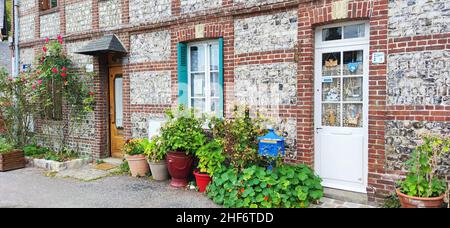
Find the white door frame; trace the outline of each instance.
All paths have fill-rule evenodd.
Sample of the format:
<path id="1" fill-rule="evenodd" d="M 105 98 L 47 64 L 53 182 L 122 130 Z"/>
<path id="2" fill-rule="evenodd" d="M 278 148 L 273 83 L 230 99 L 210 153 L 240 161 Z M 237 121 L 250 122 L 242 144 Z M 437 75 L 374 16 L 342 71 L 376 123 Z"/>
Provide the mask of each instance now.
<path id="1" fill-rule="evenodd" d="M 332 132 L 332 134 L 343 135 L 355 133 L 364 135 L 364 146 L 362 158 L 363 167 L 361 167 L 363 176 L 361 183 L 344 183 L 340 181 L 328 179 L 323 179 L 323 185 L 327 187 L 351 191 L 363 193 L 367 193 L 368 173 L 368 122 L 369 112 L 368 108 L 369 102 L 369 63 L 370 65 L 369 53 L 370 35 L 369 24 L 365 21 L 359 21 L 355 22 L 350 22 L 334 24 L 318 27 L 315 32 L 315 42 L 314 85 L 315 96 L 314 101 L 314 132 L 315 156 L 314 160 L 315 170 L 320 176 L 322 171 L 321 163 L 322 155 L 320 150 L 319 131 L 325 131 Z M 322 71 L 322 53 L 345 51 L 350 50 L 363 50 L 364 54 L 363 59 L 364 74 L 363 81 L 363 128 L 358 129 L 343 127 L 323 127 L 322 124 Z M 332 27 L 366 23 L 365 30 L 365 38 L 344 39 L 335 41 L 322 42 L 322 29 Z"/>

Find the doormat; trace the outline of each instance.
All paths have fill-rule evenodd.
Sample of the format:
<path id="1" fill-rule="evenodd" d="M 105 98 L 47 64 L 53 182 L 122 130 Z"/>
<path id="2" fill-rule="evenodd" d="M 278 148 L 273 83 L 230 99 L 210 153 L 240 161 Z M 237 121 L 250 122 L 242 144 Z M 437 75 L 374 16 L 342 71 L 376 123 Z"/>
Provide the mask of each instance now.
<path id="1" fill-rule="evenodd" d="M 100 170 L 107 171 L 118 167 L 119 166 L 108 163 L 104 163 L 100 164 L 95 165 L 95 167 L 94 168 L 98 170 Z"/>

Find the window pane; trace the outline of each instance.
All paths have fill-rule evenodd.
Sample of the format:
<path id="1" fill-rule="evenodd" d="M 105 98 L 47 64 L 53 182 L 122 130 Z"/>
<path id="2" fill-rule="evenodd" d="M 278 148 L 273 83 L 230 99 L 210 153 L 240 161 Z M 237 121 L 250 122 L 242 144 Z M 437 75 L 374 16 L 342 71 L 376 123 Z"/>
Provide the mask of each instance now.
<path id="1" fill-rule="evenodd" d="M 363 101 L 363 78 L 361 77 L 356 77 L 358 78 L 351 77 L 353 78 L 344 78 L 344 86 L 343 91 L 344 97 L 344 101 Z"/>
<path id="2" fill-rule="evenodd" d="M 116 75 L 115 82 L 115 92 L 114 90 L 115 98 L 115 107 L 116 127 L 119 128 L 123 128 L 123 82 L 122 75 Z"/>
<path id="3" fill-rule="evenodd" d="M 220 95 L 220 90 L 219 77 L 219 73 L 217 72 L 215 73 L 211 73 L 210 80 L 211 92 L 211 96 L 214 97 L 219 97 Z"/>
<path id="4" fill-rule="evenodd" d="M 205 112 L 205 98 L 194 98 L 190 100 L 192 101 L 191 102 L 192 108 L 196 109 L 199 112 Z"/>
<path id="5" fill-rule="evenodd" d="M 344 28 L 344 38 L 347 39 L 364 37 L 365 35 L 365 24 L 356 24 L 358 25 L 354 25 L 346 26 Z"/>
<path id="6" fill-rule="evenodd" d="M 194 97 L 204 97 L 205 95 L 205 74 L 203 73 L 198 73 L 196 74 L 192 74 L 191 77 L 191 96 Z"/>
<path id="7" fill-rule="evenodd" d="M 344 127 L 362 127 L 363 125 L 363 113 L 362 115 L 363 105 L 361 104 L 344 104 L 343 118 L 344 122 Z"/>
<path id="8" fill-rule="evenodd" d="M 334 102 L 339 101 L 341 100 L 340 95 L 341 95 L 340 90 L 341 92 L 341 87 L 340 78 L 333 78 L 331 79 L 327 80 L 323 82 L 322 87 L 323 101 L 330 102 Z"/>
<path id="9" fill-rule="evenodd" d="M 204 71 L 205 69 L 205 51 L 204 46 L 192 46 L 190 49 L 190 55 L 191 67 L 191 71 L 194 72 Z"/>
<path id="10" fill-rule="evenodd" d="M 340 104 L 323 104 L 322 107 L 322 125 L 325 126 L 341 126 L 340 121 L 340 115 L 341 117 L 340 110 Z"/>
<path id="11" fill-rule="evenodd" d="M 211 101 L 211 106 L 210 111 L 216 115 L 216 116 L 220 116 L 219 109 L 219 98 L 213 98 Z"/>
<path id="12" fill-rule="evenodd" d="M 211 71 L 219 71 L 219 49 L 218 45 L 211 45 L 209 46 L 210 50 L 210 67 Z"/>
<path id="13" fill-rule="evenodd" d="M 338 40 L 342 39 L 342 28 L 340 27 L 335 27 L 331 28 L 327 28 L 322 30 L 322 37 L 323 41 L 327 41 Z"/>
<path id="14" fill-rule="evenodd" d="M 340 76 L 341 74 L 341 53 L 339 52 L 335 52 L 333 53 L 324 53 L 322 57 L 322 62 L 323 68 L 322 72 L 323 76 Z"/>
<path id="15" fill-rule="evenodd" d="M 344 65 L 343 67 L 344 75 L 362 75 L 363 73 L 363 53 L 362 49 L 357 51 L 350 51 L 344 52 Z"/>

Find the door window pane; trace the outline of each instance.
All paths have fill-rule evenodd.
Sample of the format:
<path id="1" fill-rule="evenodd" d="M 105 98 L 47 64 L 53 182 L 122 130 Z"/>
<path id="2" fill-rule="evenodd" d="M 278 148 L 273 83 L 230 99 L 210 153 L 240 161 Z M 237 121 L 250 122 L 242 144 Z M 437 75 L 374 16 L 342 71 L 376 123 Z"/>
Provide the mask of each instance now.
<path id="1" fill-rule="evenodd" d="M 332 53 L 324 53 L 322 56 L 322 75 L 325 76 L 340 76 L 341 74 L 341 53 L 339 52 L 334 52 Z"/>
<path id="2" fill-rule="evenodd" d="M 195 73 L 191 75 L 191 96 L 194 97 L 204 97 L 205 95 L 205 74 L 203 73 Z"/>
<path id="3" fill-rule="evenodd" d="M 357 51 L 350 51 L 344 52 L 344 65 L 343 67 L 344 75 L 362 75 L 364 70 L 363 63 L 363 53 L 362 49 Z"/>
<path id="4" fill-rule="evenodd" d="M 361 77 L 353 78 L 355 77 L 349 78 L 344 78 L 344 86 L 343 91 L 344 97 L 344 101 L 363 101 L 363 78 Z"/>
<path id="5" fill-rule="evenodd" d="M 358 25 L 354 25 L 344 26 L 344 38 L 347 39 L 356 38 L 360 38 L 365 36 L 365 24 L 356 24 Z"/>
<path id="6" fill-rule="evenodd" d="M 322 97 L 323 101 L 328 102 L 336 102 L 341 100 L 341 93 L 340 78 L 332 78 L 328 79 L 324 78 L 324 82 L 322 84 Z"/>
<path id="7" fill-rule="evenodd" d="M 219 71 L 219 49 L 218 45 L 209 45 L 210 51 L 210 67 L 211 71 Z"/>
<path id="8" fill-rule="evenodd" d="M 363 115 L 362 111 L 363 109 L 363 105 L 361 104 L 344 104 L 343 118 L 344 126 L 345 127 L 355 127 L 357 128 L 362 127 L 363 123 Z"/>
<path id="9" fill-rule="evenodd" d="M 220 90 L 219 77 L 219 73 L 217 72 L 213 73 L 211 73 L 210 80 L 211 92 L 211 96 L 214 97 L 219 97 L 220 95 Z"/>
<path id="10" fill-rule="evenodd" d="M 340 121 L 341 114 L 340 113 L 340 104 L 323 104 L 322 107 L 322 125 L 324 126 L 337 127 L 341 126 Z"/>
<path id="11" fill-rule="evenodd" d="M 204 46 L 198 45 L 200 46 L 192 46 L 190 49 L 190 58 L 191 68 L 191 72 L 203 72 L 205 69 L 205 50 Z"/>
<path id="12" fill-rule="evenodd" d="M 322 40 L 325 41 L 339 40 L 342 39 L 342 27 L 335 27 L 331 28 L 327 28 L 322 30 Z"/>
<path id="13" fill-rule="evenodd" d="M 201 112 L 205 112 L 205 103 L 206 99 L 204 98 L 194 98 L 192 99 L 191 100 L 192 108 L 196 109 L 197 111 L 203 113 Z"/>
<path id="14" fill-rule="evenodd" d="M 115 81 L 114 83 L 115 89 L 114 93 L 115 95 L 115 120 L 115 124 L 117 128 L 123 128 L 123 82 L 122 75 L 116 75 Z"/>

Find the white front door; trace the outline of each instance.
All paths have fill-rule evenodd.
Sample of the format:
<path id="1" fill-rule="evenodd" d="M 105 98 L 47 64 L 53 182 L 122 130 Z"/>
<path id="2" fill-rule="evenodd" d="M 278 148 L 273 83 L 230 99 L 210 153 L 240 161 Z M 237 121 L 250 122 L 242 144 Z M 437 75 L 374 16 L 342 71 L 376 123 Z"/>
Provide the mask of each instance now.
<path id="1" fill-rule="evenodd" d="M 315 71 L 315 170 L 322 177 L 324 186 L 332 188 L 365 193 L 367 184 L 368 160 L 368 91 L 369 61 L 369 26 L 363 22 L 349 23 L 334 25 L 318 28 L 316 32 Z"/>

